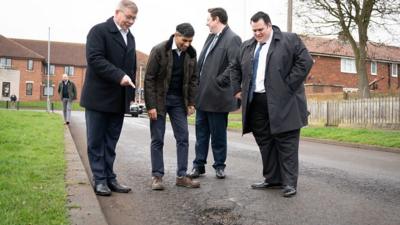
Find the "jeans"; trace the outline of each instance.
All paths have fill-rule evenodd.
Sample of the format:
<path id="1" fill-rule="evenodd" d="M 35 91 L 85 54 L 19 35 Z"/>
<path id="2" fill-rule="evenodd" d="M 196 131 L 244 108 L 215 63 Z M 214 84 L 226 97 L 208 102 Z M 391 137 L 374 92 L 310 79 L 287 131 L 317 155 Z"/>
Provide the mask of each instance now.
<path id="1" fill-rule="evenodd" d="M 183 97 L 179 96 L 171 95 L 167 95 L 166 100 L 166 112 L 169 116 L 170 120 L 173 130 L 174 136 L 176 140 L 177 158 L 177 169 L 176 173 L 178 177 L 185 176 L 187 172 L 188 156 L 188 148 L 189 144 L 188 141 L 189 137 L 188 131 L 187 112 L 183 101 Z M 157 115 L 157 120 L 150 120 L 151 140 L 151 156 L 152 172 L 152 176 L 163 177 L 164 175 L 164 168 L 163 153 L 164 139 L 166 120 L 166 115 L 161 115 Z"/>
<path id="2" fill-rule="evenodd" d="M 211 144 L 214 160 L 215 161 L 213 165 L 215 169 L 225 168 L 225 163 L 227 155 L 227 132 L 228 112 L 208 112 L 200 110 L 196 110 L 196 141 L 195 150 L 196 156 L 193 162 L 193 166 L 198 168 L 203 167 L 207 162 L 207 158 L 209 145 L 210 135 L 211 137 Z"/>
<path id="3" fill-rule="evenodd" d="M 64 121 L 66 122 L 70 122 L 71 113 L 72 101 L 72 100 L 68 98 L 64 98 L 62 99 L 63 107 L 63 111 Z"/>

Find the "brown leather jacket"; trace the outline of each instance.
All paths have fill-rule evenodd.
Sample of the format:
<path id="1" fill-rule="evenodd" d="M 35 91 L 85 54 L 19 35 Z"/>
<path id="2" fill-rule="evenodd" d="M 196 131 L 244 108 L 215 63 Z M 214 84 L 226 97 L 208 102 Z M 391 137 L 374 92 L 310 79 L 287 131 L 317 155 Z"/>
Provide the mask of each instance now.
<path id="1" fill-rule="evenodd" d="M 147 110 L 156 109 L 158 114 L 165 115 L 165 101 L 171 78 L 173 60 L 172 49 L 171 51 L 174 35 L 172 35 L 169 40 L 163 42 L 155 46 L 151 51 L 148 62 L 145 76 L 144 85 L 145 102 Z M 188 106 L 194 106 L 196 90 L 197 88 L 197 66 L 196 51 L 191 45 L 185 53 L 184 66 L 183 91 L 183 96 L 186 110 Z"/>

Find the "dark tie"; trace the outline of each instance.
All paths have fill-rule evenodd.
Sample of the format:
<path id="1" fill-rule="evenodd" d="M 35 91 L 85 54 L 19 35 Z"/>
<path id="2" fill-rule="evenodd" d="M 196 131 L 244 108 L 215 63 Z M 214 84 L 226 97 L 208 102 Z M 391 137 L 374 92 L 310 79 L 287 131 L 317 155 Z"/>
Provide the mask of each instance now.
<path id="1" fill-rule="evenodd" d="M 201 75 L 202 69 L 205 61 L 209 53 L 214 47 L 216 43 L 218 40 L 219 35 L 215 35 L 213 39 L 210 43 L 208 47 L 202 63 L 200 74 L 201 77 Z"/>
<path id="2" fill-rule="evenodd" d="M 218 35 L 215 35 L 211 43 L 208 48 L 204 58 L 206 58 L 211 50 L 212 50 L 216 43 L 218 39 Z"/>
<path id="3" fill-rule="evenodd" d="M 251 102 L 253 98 L 253 94 L 255 90 L 256 86 L 255 81 L 256 83 L 256 79 L 258 66 L 260 52 L 262 48 L 262 46 L 266 43 L 260 43 L 260 44 L 255 53 L 253 61 L 253 66 L 252 77 L 251 81 L 248 96 L 249 94 L 249 103 Z"/>

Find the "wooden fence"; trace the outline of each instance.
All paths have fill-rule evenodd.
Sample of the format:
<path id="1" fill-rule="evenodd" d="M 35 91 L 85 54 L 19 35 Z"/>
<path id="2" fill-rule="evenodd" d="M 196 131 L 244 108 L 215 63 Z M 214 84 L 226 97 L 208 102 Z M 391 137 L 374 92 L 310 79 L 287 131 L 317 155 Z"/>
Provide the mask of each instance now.
<path id="1" fill-rule="evenodd" d="M 389 128 L 387 129 L 400 129 L 400 97 L 379 97 L 381 98 L 376 98 L 352 100 L 313 101 L 308 101 L 308 109 L 310 113 L 309 119 L 309 123 L 312 124 L 331 126 L 360 127 Z"/>

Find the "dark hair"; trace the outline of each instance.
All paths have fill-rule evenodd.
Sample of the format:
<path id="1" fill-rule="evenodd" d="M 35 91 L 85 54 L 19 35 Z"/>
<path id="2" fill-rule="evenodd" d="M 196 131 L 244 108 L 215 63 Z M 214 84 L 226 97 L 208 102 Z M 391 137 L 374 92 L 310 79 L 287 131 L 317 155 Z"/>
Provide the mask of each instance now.
<path id="1" fill-rule="evenodd" d="M 176 31 L 179 32 L 182 36 L 187 37 L 193 37 L 195 33 L 194 29 L 190 23 L 182 23 L 178 25 L 177 24 Z"/>
<path id="2" fill-rule="evenodd" d="M 208 11 L 210 14 L 212 19 L 215 20 L 217 16 L 218 17 L 221 23 L 225 25 L 227 24 L 228 20 L 228 16 L 226 11 L 222 8 L 218 7 L 219 8 L 212 8 L 208 9 Z"/>
<path id="3" fill-rule="evenodd" d="M 262 18 L 266 25 L 271 24 L 271 20 L 268 14 L 265 13 L 261 11 L 260 11 L 256 13 L 251 17 L 251 21 L 254 22 L 258 22 Z"/>

